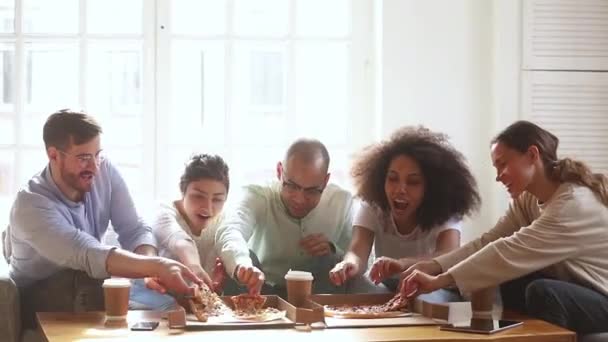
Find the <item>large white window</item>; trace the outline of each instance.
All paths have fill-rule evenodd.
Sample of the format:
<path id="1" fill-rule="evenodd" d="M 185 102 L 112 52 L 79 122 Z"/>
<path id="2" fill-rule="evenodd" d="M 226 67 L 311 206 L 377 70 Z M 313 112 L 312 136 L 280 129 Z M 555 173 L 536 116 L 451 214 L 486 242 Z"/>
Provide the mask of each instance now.
<path id="1" fill-rule="evenodd" d="M 300 136 L 316 137 L 326 143 L 331 152 L 333 180 L 346 185 L 349 154 L 372 138 L 370 54 L 371 50 L 371 1 L 355 0 L 39 0 L 0 0 L 0 66 L 3 76 L 0 87 L 0 225 L 7 221 L 10 204 L 21 185 L 47 163 L 42 140 L 42 125 L 47 115 L 60 108 L 83 108 L 100 120 L 104 130 L 102 145 L 119 168 L 136 198 L 164 198 L 177 195 L 178 178 L 189 155 L 195 152 L 220 153 L 230 165 L 233 185 L 263 181 L 274 176 L 274 167 L 291 141 Z"/>

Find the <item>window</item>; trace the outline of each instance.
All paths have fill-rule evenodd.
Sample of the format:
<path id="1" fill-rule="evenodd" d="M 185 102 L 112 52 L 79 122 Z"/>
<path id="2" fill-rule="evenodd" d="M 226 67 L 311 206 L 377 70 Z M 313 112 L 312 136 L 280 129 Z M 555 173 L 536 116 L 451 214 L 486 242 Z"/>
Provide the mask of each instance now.
<path id="1" fill-rule="evenodd" d="M 8 218 L 8 209 L 17 190 L 47 163 L 41 135 L 43 122 L 50 113 L 61 108 L 85 109 L 100 121 L 104 130 L 102 145 L 122 173 L 136 199 L 166 198 L 177 195 L 179 176 L 188 157 L 195 152 L 219 153 L 228 161 L 235 190 L 241 184 L 264 181 L 274 176 L 274 167 L 289 143 L 299 136 L 316 137 L 326 143 L 332 155 L 333 180 L 346 185 L 349 153 L 371 139 L 373 118 L 370 114 L 372 87 L 369 67 L 371 55 L 371 1 L 335 0 L 98 0 L 0 0 L 0 65 L 3 77 L 0 83 L 0 192 L 1 226 Z"/>

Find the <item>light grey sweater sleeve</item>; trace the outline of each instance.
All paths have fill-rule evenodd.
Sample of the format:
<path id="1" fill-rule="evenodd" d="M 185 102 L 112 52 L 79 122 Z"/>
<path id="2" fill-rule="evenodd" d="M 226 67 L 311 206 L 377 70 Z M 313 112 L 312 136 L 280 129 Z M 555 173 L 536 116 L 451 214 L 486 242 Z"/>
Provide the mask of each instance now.
<path id="1" fill-rule="evenodd" d="M 535 199 L 530 195 L 526 193 L 520 198 L 512 201 L 506 212 L 498 221 L 492 229 L 482 234 L 482 236 L 450 252 L 433 259 L 440 264 L 443 272 L 445 272 L 453 266 L 464 260 L 481 249 L 488 244 L 502 237 L 506 237 L 512 234 L 523 226 L 527 226 L 531 221 L 525 219 L 527 215 L 524 208 L 533 205 Z"/>
<path id="2" fill-rule="evenodd" d="M 22 241 L 26 241 L 38 254 L 60 266 L 84 271 L 93 278 L 105 278 L 109 277 L 106 267 L 106 260 L 113 246 L 104 245 L 94 237 L 79 230 L 70 223 L 55 206 L 56 205 L 44 197 L 36 194 L 21 193 L 19 198 L 11 213 L 11 233 Z"/>

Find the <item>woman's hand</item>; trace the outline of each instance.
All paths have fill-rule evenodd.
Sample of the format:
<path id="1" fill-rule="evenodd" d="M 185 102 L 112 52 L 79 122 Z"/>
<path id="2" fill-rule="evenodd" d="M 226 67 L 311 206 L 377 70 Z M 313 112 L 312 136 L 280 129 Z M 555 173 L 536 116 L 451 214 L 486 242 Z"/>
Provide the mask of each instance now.
<path id="1" fill-rule="evenodd" d="M 406 277 L 401 280 L 400 287 L 400 293 L 408 299 L 413 298 L 420 294 L 429 293 L 442 288 L 450 286 L 454 283 L 453 277 L 448 273 L 443 273 L 437 276 L 430 275 L 418 270 L 414 270 Z"/>
<path id="2" fill-rule="evenodd" d="M 389 278 L 396 274 L 405 270 L 403 263 L 399 260 L 387 257 L 380 257 L 374 261 L 369 274 L 370 279 L 376 284 L 378 284 L 385 279 Z"/>
<path id="3" fill-rule="evenodd" d="M 429 275 L 439 275 L 442 271 L 440 264 L 433 260 L 423 260 L 425 261 L 420 261 L 409 267 L 405 269 L 400 276 L 401 281 L 402 280 L 410 275 L 413 271 L 418 270 Z"/>

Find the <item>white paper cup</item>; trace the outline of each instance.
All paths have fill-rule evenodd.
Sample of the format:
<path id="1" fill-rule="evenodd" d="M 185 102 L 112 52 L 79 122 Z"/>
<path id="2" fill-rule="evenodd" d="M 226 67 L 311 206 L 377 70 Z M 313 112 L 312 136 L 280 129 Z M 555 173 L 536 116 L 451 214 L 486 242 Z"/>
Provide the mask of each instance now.
<path id="1" fill-rule="evenodd" d="M 306 300 L 311 294 L 312 286 L 312 282 L 314 278 L 310 272 L 298 271 L 294 271 L 290 270 L 285 276 L 286 283 L 287 287 L 287 291 L 288 301 L 296 307 L 303 306 Z"/>

